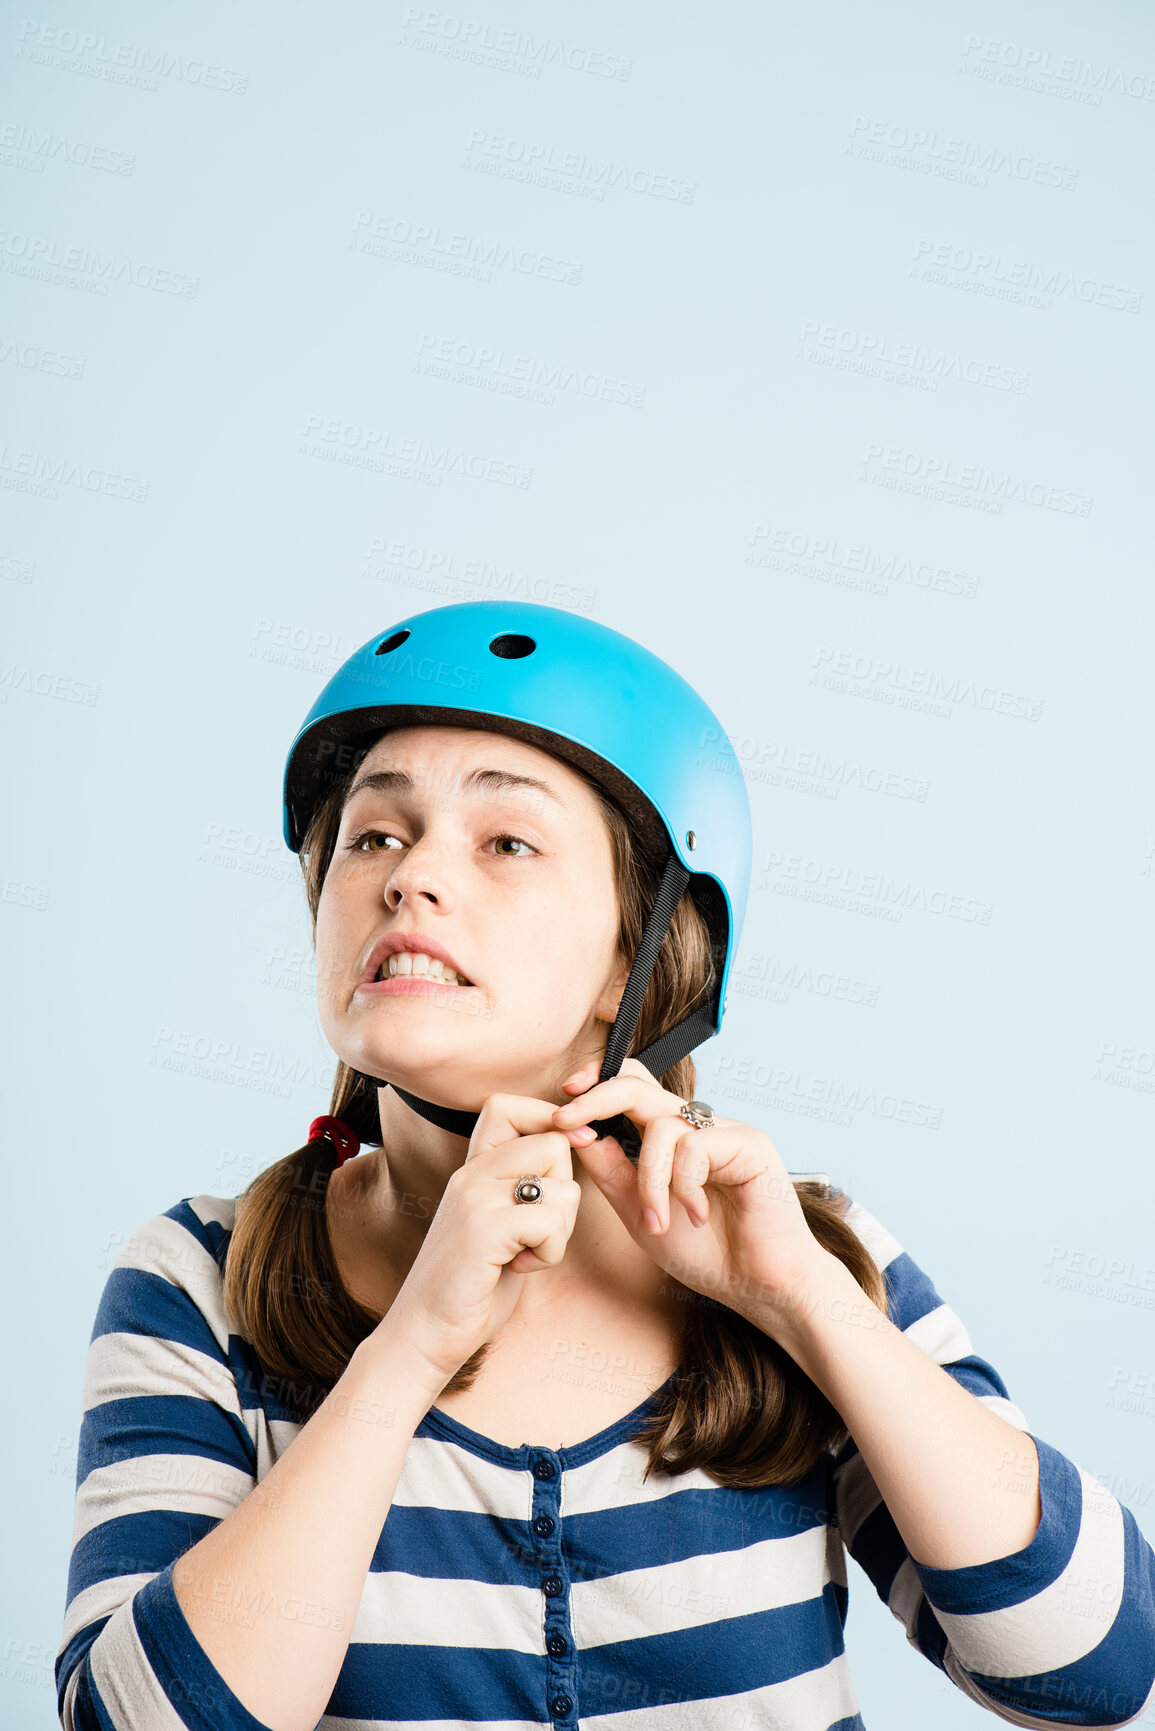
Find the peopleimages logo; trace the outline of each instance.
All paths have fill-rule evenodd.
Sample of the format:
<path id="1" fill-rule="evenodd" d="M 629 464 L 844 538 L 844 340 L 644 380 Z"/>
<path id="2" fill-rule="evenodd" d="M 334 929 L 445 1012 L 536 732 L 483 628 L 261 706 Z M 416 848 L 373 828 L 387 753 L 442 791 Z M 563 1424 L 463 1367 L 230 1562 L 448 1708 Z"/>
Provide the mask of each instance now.
<path id="1" fill-rule="evenodd" d="M 736 734 L 723 735 L 712 726 L 702 731 L 697 766 L 719 773 L 743 776 L 747 779 L 802 792 L 821 792 L 823 797 L 836 798 L 841 787 L 848 786 L 887 796 L 926 802 L 930 782 L 872 764 L 840 757 L 835 758 L 818 749 L 803 749 L 784 741 L 761 740 Z M 734 757 L 723 754 L 722 738 L 727 739 Z"/>
<path id="2" fill-rule="evenodd" d="M 6 703 L 10 693 L 22 690 L 33 694 L 92 707 L 97 703 L 100 687 L 50 670 L 34 670 L 30 667 L 12 663 L 0 665 L 0 702 Z"/>
<path id="3" fill-rule="evenodd" d="M 646 386 L 564 362 L 555 362 L 530 354 L 508 351 L 498 346 L 424 333 L 418 338 L 414 370 L 428 375 L 553 405 L 557 394 L 571 392 L 575 397 L 638 408 L 644 405 Z"/>
<path id="4" fill-rule="evenodd" d="M 465 166 L 516 178 L 527 178 L 538 184 L 554 183 L 567 190 L 578 190 L 585 196 L 602 200 L 607 187 L 685 203 L 693 203 L 698 183 L 680 180 L 638 165 L 597 158 L 581 151 L 561 150 L 553 145 L 473 128 L 467 138 Z"/>
<path id="5" fill-rule="evenodd" d="M 1044 700 L 926 668 L 913 667 L 834 646 L 820 646 L 815 653 L 810 684 L 891 704 L 921 709 L 949 718 L 955 702 L 994 714 L 1037 721 L 1041 715 Z M 927 702 L 908 701 L 924 697 Z"/>
<path id="6" fill-rule="evenodd" d="M 1134 313 L 1139 312 L 1143 295 L 1139 289 L 1102 280 L 1066 268 L 1044 266 L 1028 261 L 1005 258 L 1002 254 L 930 239 L 917 240 L 912 256 L 916 262 L 909 273 L 925 281 L 967 288 L 975 292 L 1026 304 L 1040 304 L 1049 311 L 1050 297 L 1065 297 L 1079 303 Z"/>
<path id="7" fill-rule="evenodd" d="M 986 926 L 990 924 L 994 904 L 908 879 L 891 878 L 885 871 L 867 871 L 841 862 L 789 855 L 775 849 L 767 854 L 758 888 L 849 911 L 863 912 L 897 921 L 908 908 Z"/>
<path id="8" fill-rule="evenodd" d="M 121 258 L 114 254 L 101 254 L 81 245 L 63 245 L 53 238 L 0 229 L 0 270 L 56 281 L 102 295 L 107 294 L 109 282 L 126 282 L 135 287 L 191 298 L 197 297 L 199 278 L 178 274 L 138 259 Z"/>
<path id="9" fill-rule="evenodd" d="M 934 490 L 956 488 L 973 495 L 998 511 L 1005 502 L 1016 502 L 1087 518 L 1091 513 L 1093 496 L 1006 471 L 988 469 L 974 463 L 962 463 L 951 457 L 913 452 L 874 441 L 867 445 L 862 461 L 867 467 L 863 478 L 884 483 L 889 473 L 927 486 L 934 497 Z"/>
<path id="10" fill-rule="evenodd" d="M 150 482 L 69 459 L 62 459 L 31 451 L 12 451 L 6 446 L 0 446 L 0 485 L 15 490 L 40 494 L 55 499 L 60 486 L 75 486 L 85 491 L 141 503 L 147 502 Z"/>
<path id="11" fill-rule="evenodd" d="M 1103 92 L 1120 94 L 1143 101 L 1155 101 L 1155 77 L 1108 63 L 1097 65 L 1078 56 L 1061 56 L 1049 50 L 970 34 L 964 43 L 962 71 L 979 74 L 987 67 L 992 78 L 999 72 L 1020 75 L 1013 82 L 1027 83 L 1032 89 L 1047 79 L 1093 96 L 1098 103 Z"/>
<path id="12" fill-rule="evenodd" d="M 1076 189 L 1080 171 L 1058 163 L 959 138 L 946 137 L 933 130 L 858 117 L 852 122 L 848 153 L 868 159 L 944 177 L 969 179 L 973 185 L 986 186 L 992 174 L 1068 190 Z"/>
<path id="13" fill-rule="evenodd" d="M 395 262 L 409 263 L 485 282 L 491 281 L 492 270 L 511 270 L 514 274 L 575 286 L 580 283 L 583 265 L 515 243 L 444 229 L 436 223 L 420 222 L 388 214 L 358 210 L 355 215 L 350 249 Z"/>
<path id="14" fill-rule="evenodd" d="M 397 539 L 374 537 L 368 548 L 367 559 L 381 558 L 381 565 L 366 564 L 361 574 L 379 581 L 391 581 L 432 593 L 482 592 L 508 598 L 530 599 L 552 606 L 588 611 L 596 602 L 596 592 L 555 578 L 547 579 L 479 558 L 467 559 L 446 550 L 434 549 Z"/>
<path id="15" fill-rule="evenodd" d="M 809 319 L 802 327 L 796 357 L 824 361 L 876 377 L 884 377 L 895 382 L 906 382 L 906 376 L 935 392 L 940 381 L 952 381 L 1023 395 L 1028 387 L 1029 373 L 952 351 L 926 346 L 916 341 L 895 339 L 883 333 L 864 331 Z"/>
<path id="16" fill-rule="evenodd" d="M 9 363 L 26 369 L 75 380 L 82 380 L 87 360 L 34 345 L 23 343 L 19 340 L 0 335 L 0 363 Z"/>
<path id="17" fill-rule="evenodd" d="M 892 579 L 921 589 L 971 598 L 977 593 L 979 578 L 944 567 L 855 544 L 843 544 L 836 538 L 767 525 L 757 525 L 752 534 L 744 562 L 886 594 Z"/>
<path id="18" fill-rule="evenodd" d="M 468 478 L 528 489 L 533 475 L 532 468 L 487 455 L 467 452 L 463 449 L 413 435 L 396 435 L 390 430 L 319 415 L 309 415 L 298 454 L 346 464 L 379 473 L 401 473 L 430 485 L 439 485 L 445 474 L 459 474 Z"/>
<path id="19" fill-rule="evenodd" d="M 38 132 L 28 125 L 10 123 L 0 127 L 0 160 L 8 153 L 27 158 L 27 162 L 9 161 L 9 166 L 28 167 L 42 173 L 45 160 L 56 159 L 106 172 L 131 175 L 135 167 L 136 156 L 117 149 L 50 132 Z"/>
<path id="20" fill-rule="evenodd" d="M 549 66 L 620 81 L 628 81 L 634 63 L 622 57 L 510 28 L 496 30 L 491 24 L 410 5 L 406 10 L 402 23 L 401 44 L 518 72 L 532 78 L 540 78 L 543 67 Z"/>
<path id="21" fill-rule="evenodd" d="M 135 84 L 155 92 L 157 77 L 176 77 L 179 81 L 240 95 L 247 91 L 248 73 L 210 62 L 70 28 L 25 19 L 18 34 L 17 58 L 66 70 L 74 70 L 116 82 Z"/>

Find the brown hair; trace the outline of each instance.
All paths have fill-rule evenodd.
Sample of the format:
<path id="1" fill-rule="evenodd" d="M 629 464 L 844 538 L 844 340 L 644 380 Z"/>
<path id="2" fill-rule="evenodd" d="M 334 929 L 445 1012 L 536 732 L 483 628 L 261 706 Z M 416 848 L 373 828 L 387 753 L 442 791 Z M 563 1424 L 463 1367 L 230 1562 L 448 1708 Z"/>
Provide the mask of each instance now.
<path id="1" fill-rule="evenodd" d="M 825 1450 L 839 1447 L 849 1435 L 835 1407 L 777 1342 L 734 1310 L 674 1281 L 685 1306 L 678 1373 L 636 1439 L 650 1453 L 646 1473 L 676 1474 L 699 1467 L 724 1486 L 746 1488 L 796 1482 L 812 1470 Z M 266 1375 L 262 1387 L 308 1417 L 318 1408 L 381 1316 L 354 1299 L 343 1284 L 330 1241 L 325 1196 L 335 1157 L 328 1142 L 308 1142 L 258 1175 L 237 1198 L 236 1218 L 225 1265 L 224 1296 L 231 1323 L 254 1346 Z M 678 905 L 642 1002 L 630 1053 L 644 1049 L 706 998 L 716 977 L 709 929 L 688 893 Z M 633 960 L 657 890 L 661 870 L 614 799 L 588 777 L 583 777 L 602 808 L 612 850 L 620 914 L 619 944 L 624 959 Z M 807 1224 L 821 1246 L 846 1266 L 869 1299 L 886 1312 L 885 1279 L 845 1216 L 848 1199 L 817 1180 L 796 1180 L 795 1187 Z M 344 802 L 355 768 L 320 802 L 299 852 L 314 935 L 322 886 L 335 847 Z M 381 1146 L 377 1091 L 339 1060 L 329 1111 L 349 1123 L 364 1142 Z M 695 1097 L 696 1067 L 687 1055 L 660 1077 L 662 1087 L 686 1099 Z M 445 1384 L 451 1390 L 471 1387 L 491 1348 L 485 1342 Z"/>

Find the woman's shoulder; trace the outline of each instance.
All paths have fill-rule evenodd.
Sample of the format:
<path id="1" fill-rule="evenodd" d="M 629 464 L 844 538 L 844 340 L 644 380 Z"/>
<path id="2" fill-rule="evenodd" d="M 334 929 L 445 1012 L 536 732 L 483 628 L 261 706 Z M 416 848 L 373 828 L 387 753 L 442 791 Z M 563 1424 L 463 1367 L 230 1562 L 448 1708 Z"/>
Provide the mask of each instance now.
<path id="1" fill-rule="evenodd" d="M 167 1275 L 179 1284 L 182 1275 L 195 1270 L 204 1272 L 206 1254 L 223 1276 L 224 1254 L 235 1223 L 237 1198 L 216 1196 L 205 1193 L 180 1199 L 169 1208 L 146 1219 L 130 1234 L 114 1266 L 148 1267 Z"/>
<path id="2" fill-rule="evenodd" d="M 794 1182 L 815 1181 L 828 1187 L 832 1199 L 839 1203 L 843 1217 L 869 1253 L 876 1266 L 884 1272 L 893 1316 L 895 1308 L 893 1301 L 897 1291 L 907 1292 L 914 1284 L 923 1288 L 919 1298 L 927 1308 L 932 1293 L 935 1307 L 942 1302 L 922 1270 L 915 1264 L 893 1232 L 875 1215 L 826 1172 L 801 1172 L 789 1171 L 788 1175 Z"/>
<path id="3" fill-rule="evenodd" d="M 973 1356 L 974 1350 L 968 1330 L 952 1304 L 942 1295 L 929 1271 L 914 1257 L 886 1223 L 852 1195 L 824 1175 L 805 1174 L 809 1177 L 821 1177 L 831 1185 L 832 1194 L 841 1201 L 844 1219 L 867 1250 L 884 1279 L 888 1313 L 894 1324 L 941 1364 L 952 1363 Z"/>
<path id="4" fill-rule="evenodd" d="M 869 1252 L 879 1270 L 891 1270 L 893 1265 L 910 1261 L 902 1244 L 886 1224 L 856 1198 L 837 1185 L 832 1185 L 834 1195 L 842 1201 L 843 1216 Z"/>
<path id="5" fill-rule="evenodd" d="M 179 1315 L 199 1311 L 219 1346 L 226 1349 L 230 1331 L 224 1304 L 224 1261 L 234 1225 L 237 1198 L 204 1194 L 181 1198 L 169 1208 L 144 1220 L 127 1238 L 107 1276 L 97 1321 L 97 1330 L 124 1329 L 153 1331 L 163 1339 L 181 1330 Z"/>

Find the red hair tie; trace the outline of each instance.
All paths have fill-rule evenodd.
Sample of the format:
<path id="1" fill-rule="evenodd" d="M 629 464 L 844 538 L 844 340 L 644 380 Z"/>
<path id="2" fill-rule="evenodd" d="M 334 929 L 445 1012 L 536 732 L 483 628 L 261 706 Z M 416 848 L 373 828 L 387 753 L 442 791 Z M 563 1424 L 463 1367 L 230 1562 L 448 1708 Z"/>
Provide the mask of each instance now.
<path id="1" fill-rule="evenodd" d="M 358 1153 L 360 1146 L 359 1138 L 345 1122 L 334 1116 L 319 1116 L 312 1121 L 309 1129 L 308 1142 L 325 1137 L 333 1144 L 338 1154 L 337 1167 Z"/>

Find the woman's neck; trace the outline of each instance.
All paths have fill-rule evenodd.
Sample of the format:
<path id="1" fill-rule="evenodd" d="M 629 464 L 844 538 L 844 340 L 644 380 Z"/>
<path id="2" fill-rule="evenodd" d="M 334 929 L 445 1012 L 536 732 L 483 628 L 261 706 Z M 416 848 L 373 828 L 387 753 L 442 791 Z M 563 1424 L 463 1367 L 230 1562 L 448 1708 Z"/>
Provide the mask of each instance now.
<path id="1" fill-rule="evenodd" d="M 382 1315 L 388 1310 L 422 1246 L 449 1179 L 467 1158 L 469 1140 L 442 1130 L 407 1107 L 391 1088 L 380 1092 L 383 1146 L 364 1152 L 333 1171 L 327 1187 L 326 1210 L 334 1256 L 346 1288 L 371 1310 Z M 632 1303 L 660 1304 L 670 1284 L 663 1270 L 634 1242 L 617 1213 L 583 1165 L 579 1154 L 571 1150 L 570 1169 L 582 1192 L 575 1223 L 561 1264 L 539 1271 L 524 1286 L 518 1309 L 523 1313 L 557 1304 L 593 1287 L 613 1290 Z M 531 1158 L 517 1164 L 517 1172 L 536 1169 Z"/>

